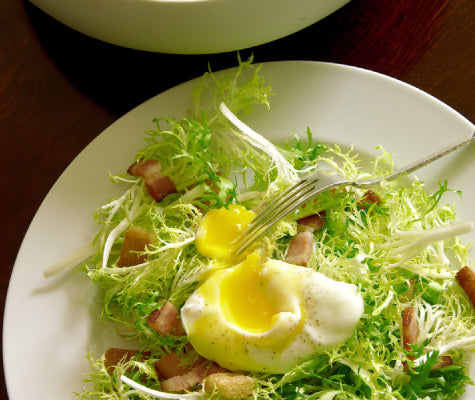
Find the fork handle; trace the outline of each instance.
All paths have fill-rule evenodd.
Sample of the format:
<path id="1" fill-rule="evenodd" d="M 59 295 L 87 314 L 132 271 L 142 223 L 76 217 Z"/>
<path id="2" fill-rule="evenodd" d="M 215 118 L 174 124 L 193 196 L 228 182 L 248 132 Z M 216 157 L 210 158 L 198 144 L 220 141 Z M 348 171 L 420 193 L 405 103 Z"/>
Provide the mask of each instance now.
<path id="1" fill-rule="evenodd" d="M 437 152 L 420 160 L 406 166 L 388 175 L 383 179 L 390 181 L 398 178 L 404 174 L 409 174 L 429 164 L 434 161 L 447 155 L 452 152 L 465 146 L 475 141 L 475 131 L 469 138 L 462 139 L 458 141 L 444 149 L 440 150 Z"/>

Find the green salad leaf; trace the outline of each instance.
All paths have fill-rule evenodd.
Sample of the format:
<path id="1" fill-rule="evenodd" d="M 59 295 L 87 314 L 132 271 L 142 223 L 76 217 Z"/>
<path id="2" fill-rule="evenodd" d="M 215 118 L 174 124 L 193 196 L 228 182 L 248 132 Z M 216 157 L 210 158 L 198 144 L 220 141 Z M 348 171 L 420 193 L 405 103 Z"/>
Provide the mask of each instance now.
<path id="1" fill-rule="evenodd" d="M 289 132 L 289 140 L 279 146 L 270 143 L 240 120 L 256 107 L 269 107 L 271 88 L 252 59 L 240 61 L 237 69 L 216 74 L 208 71 L 198 83 L 193 95 L 193 107 L 189 115 L 180 119 L 165 117 L 155 119 L 153 128 L 146 132 L 144 148 L 136 155 L 135 160 L 148 159 L 160 161 L 163 173 L 176 182 L 177 192 L 158 203 L 149 196 L 142 179 L 121 172 L 113 177 L 114 182 L 126 186 L 124 193 L 98 209 L 94 216 L 100 228 L 94 242 L 98 253 L 84 265 L 84 271 L 102 292 L 102 318 L 116 325 L 139 350 L 132 357 L 122 359 L 111 374 L 105 364 L 105 358 L 90 356 L 91 370 L 85 379 L 85 390 L 77 395 L 84 399 L 152 399 L 151 395 L 131 387 L 120 379 L 123 375 L 152 390 L 161 391 L 160 380 L 152 365 L 170 351 L 182 352 L 187 346 L 186 336 L 160 335 L 147 325 L 147 317 L 168 300 L 179 309 L 205 278 L 220 266 L 198 253 L 194 241 L 202 215 L 211 209 L 239 203 L 249 208 L 259 208 L 276 193 L 309 172 L 321 168 L 332 169 L 352 179 L 382 176 L 394 170 L 391 155 L 381 148 L 369 167 L 363 167 L 356 151 L 318 142 L 309 128 L 302 136 Z M 443 201 L 450 190 L 447 182 L 440 183 L 438 191 L 429 194 L 423 182 L 415 180 L 407 182 L 384 182 L 374 190 L 378 201 L 368 201 L 367 192 L 353 188 L 343 188 L 323 193 L 277 224 L 262 241 L 266 253 L 276 259 L 284 259 L 290 241 L 297 231 L 297 219 L 316 213 L 325 213 L 325 227 L 314 232 L 315 249 L 307 266 L 335 280 L 355 284 L 363 296 L 365 307 L 364 313 L 354 333 L 345 343 L 295 367 L 284 375 L 249 373 L 256 381 L 253 397 L 257 399 L 458 399 L 471 381 L 467 374 L 469 355 L 475 348 L 475 311 L 454 278 L 456 271 L 469 263 L 468 247 L 458 237 L 472 230 L 472 224 L 458 220 L 454 206 Z M 147 262 L 125 268 L 117 265 L 124 234 L 131 225 L 152 230 L 156 239 L 146 248 Z M 409 351 L 403 346 L 401 316 L 409 305 L 417 311 L 420 344 Z M 199 398 L 220 398 L 219 393 L 206 394 L 198 387 L 190 395 Z M 452 365 L 434 369 L 440 356 L 451 356 Z"/>

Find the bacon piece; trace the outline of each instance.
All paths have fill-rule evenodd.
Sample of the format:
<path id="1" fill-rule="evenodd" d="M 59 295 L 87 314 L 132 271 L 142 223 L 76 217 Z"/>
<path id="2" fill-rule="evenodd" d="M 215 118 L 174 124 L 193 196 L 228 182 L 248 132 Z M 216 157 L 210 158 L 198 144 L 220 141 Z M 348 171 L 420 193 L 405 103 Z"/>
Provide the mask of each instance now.
<path id="1" fill-rule="evenodd" d="M 201 382 L 204 378 L 203 366 L 195 366 L 191 370 L 184 374 L 175 376 L 167 379 L 161 382 L 161 386 L 164 391 L 169 392 L 181 392 L 189 389 L 195 386 Z"/>
<path id="2" fill-rule="evenodd" d="M 155 160 L 146 159 L 137 161 L 130 166 L 127 171 L 131 175 L 143 177 L 148 191 L 152 198 L 158 202 L 162 201 L 166 196 L 173 193 L 177 193 L 177 188 L 173 181 L 167 176 L 162 173 L 161 168 L 161 163 Z"/>
<path id="3" fill-rule="evenodd" d="M 186 354 L 180 357 L 177 353 L 170 353 L 164 355 L 161 359 L 154 363 L 154 367 L 156 371 L 159 378 L 166 379 L 179 375 L 183 375 L 191 370 L 193 366 L 190 360 L 186 358 Z"/>
<path id="4" fill-rule="evenodd" d="M 153 232 L 145 228 L 137 226 L 135 226 L 128 229 L 125 234 L 121 249 L 120 255 L 117 264 L 120 267 L 126 267 L 140 264 L 146 261 L 146 255 L 142 253 L 146 250 L 146 246 L 151 244 L 154 238 Z"/>
<path id="5" fill-rule="evenodd" d="M 411 345 L 416 344 L 418 341 L 419 330 L 416 313 L 414 308 L 411 306 L 406 308 L 403 312 L 403 343 L 405 350 L 410 351 L 412 350 Z M 452 365 L 453 362 L 451 356 L 444 356 L 439 358 L 438 357 L 438 362 L 433 365 L 431 369 L 433 370 L 441 368 L 447 366 Z M 408 355 L 408 360 L 414 360 L 414 356 Z M 407 363 L 404 363 L 404 366 L 407 370 L 408 366 Z"/>
<path id="6" fill-rule="evenodd" d="M 410 351 L 412 350 L 411 345 L 418 342 L 419 329 L 416 315 L 415 310 L 412 306 L 406 308 L 403 312 L 403 343 L 405 350 Z M 452 358 L 449 356 L 444 356 L 439 358 L 438 357 L 438 362 L 433 365 L 431 370 L 442 368 L 453 364 Z M 408 354 L 408 359 L 414 360 L 414 356 Z M 407 363 L 404 363 L 404 367 L 407 369 L 408 367 Z"/>
<path id="7" fill-rule="evenodd" d="M 152 198 L 158 202 L 162 201 L 168 195 L 173 193 L 177 193 L 177 188 L 173 181 L 168 177 L 168 176 L 164 175 L 153 180 L 146 179 L 146 183 L 147 189 Z"/>
<path id="8" fill-rule="evenodd" d="M 365 209 L 369 208 L 370 205 L 375 204 L 379 204 L 381 203 L 381 199 L 378 194 L 371 190 L 367 190 L 363 195 L 358 204 L 360 208 Z"/>
<path id="9" fill-rule="evenodd" d="M 134 350 L 115 348 L 110 348 L 106 350 L 105 355 L 104 365 L 109 375 L 112 375 L 117 365 L 121 362 L 128 362 L 134 356 L 138 353 L 138 350 Z"/>
<path id="10" fill-rule="evenodd" d="M 308 231 L 303 231 L 297 233 L 292 239 L 289 245 L 288 254 L 287 252 L 286 262 L 297 265 L 301 266 L 305 266 L 310 258 L 313 251 L 313 234 Z"/>
<path id="11" fill-rule="evenodd" d="M 466 294 L 475 309 L 475 272 L 467 266 L 462 267 L 456 274 L 456 279 L 459 284 L 462 288 Z"/>
<path id="12" fill-rule="evenodd" d="M 445 367 L 445 366 L 449 366 L 453 364 L 453 361 L 451 357 L 449 356 L 444 356 L 440 358 L 438 358 L 438 362 L 432 366 L 431 370 L 439 369 Z"/>
<path id="13" fill-rule="evenodd" d="M 302 218 L 297 221 L 298 225 L 298 230 L 301 231 L 307 231 L 313 232 L 322 228 L 325 224 L 325 211 L 321 211 L 321 212 L 305 217 Z"/>
<path id="14" fill-rule="evenodd" d="M 161 175 L 161 163 L 155 160 L 149 159 L 143 159 L 137 161 L 130 165 L 127 171 L 130 175 L 139 176 L 144 178 L 148 175 L 150 176 L 157 175 Z"/>
<path id="15" fill-rule="evenodd" d="M 167 379 L 161 382 L 161 388 L 167 392 L 181 392 L 191 388 L 202 382 L 205 377 L 212 374 L 220 372 L 229 372 L 217 364 L 201 358 L 189 371 L 184 374 L 175 376 Z"/>
<path id="16" fill-rule="evenodd" d="M 201 382 L 203 378 L 202 374 L 200 371 L 201 367 L 195 367 L 191 369 L 191 370 L 184 374 L 175 376 L 167 379 L 161 382 L 161 387 L 163 391 L 170 392 L 181 392 L 189 389 L 195 386 Z"/>
<path id="17" fill-rule="evenodd" d="M 177 336 L 183 334 L 184 332 L 180 317 L 180 314 L 178 310 L 173 304 L 166 300 L 164 304 L 158 309 L 156 309 L 150 313 L 147 319 L 147 324 L 161 335 L 172 334 Z"/>
<path id="18" fill-rule="evenodd" d="M 215 391 L 220 394 L 220 398 L 233 399 L 243 399 L 251 397 L 254 387 L 254 380 L 252 377 L 240 374 L 230 373 L 216 373 L 208 376 L 205 381 L 204 386 L 205 392 L 212 393 Z"/>
<path id="19" fill-rule="evenodd" d="M 411 345 L 416 344 L 418 341 L 419 330 L 416 313 L 414 307 L 410 306 L 403 311 L 402 321 L 403 331 L 403 346 L 406 351 L 412 351 Z M 414 360 L 413 356 L 409 354 L 408 359 Z"/>

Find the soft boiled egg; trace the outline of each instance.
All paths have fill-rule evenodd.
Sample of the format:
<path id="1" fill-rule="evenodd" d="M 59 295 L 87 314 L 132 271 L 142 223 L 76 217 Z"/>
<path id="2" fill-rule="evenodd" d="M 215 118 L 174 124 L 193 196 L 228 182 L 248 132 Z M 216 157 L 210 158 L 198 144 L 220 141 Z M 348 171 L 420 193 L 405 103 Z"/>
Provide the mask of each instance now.
<path id="1" fill-rule="evenodd" d="M 335 281 L 310 268 L 302 267 L 271 259 L 262 262 L 257 253 L 251 253 L 241 264 L 215 272 L 191 295 L 182 308 L 181 317 L 190 342 L 199 354 L 216 362 L 226 369 L 274 373 L 285 373 L 296 365 L 332 348 L 348 339 L 352 334 L 364 310 L 363 300 L 355 285 Z"/>
<path id="2" fill-rule="evenodd" d="M 198 252 L 207 257 L 219 260 L 226 260 L 230 255 L 233 248 L 233 243 L 238 237 L 248 226 L 251 221 L 255 216 L 255 213 L 238 204 L 231 204 L 227 208 L 213 209 L 207 212 L 200 223 L 196 236 L 195 242 Z"/>

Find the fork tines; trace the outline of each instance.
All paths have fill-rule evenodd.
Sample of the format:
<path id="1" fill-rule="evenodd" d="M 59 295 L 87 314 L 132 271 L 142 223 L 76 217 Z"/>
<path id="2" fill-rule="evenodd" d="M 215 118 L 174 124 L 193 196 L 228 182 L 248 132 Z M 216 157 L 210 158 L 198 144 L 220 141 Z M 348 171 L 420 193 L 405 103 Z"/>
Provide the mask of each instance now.
<path id="1" fill-rule="evenodd" d="M 298 182 L 287 190 L 280 196 L 275 197 L 252 221 L 249 227 L 238 242 L 233 253 L 234 256 L 238 256 L 251 244 L 258 239 L 275 223 L 297 209 L 301 205 L 313 197 L 316 189 L 315 185 L 321 178 L 312 176 Z"/>

